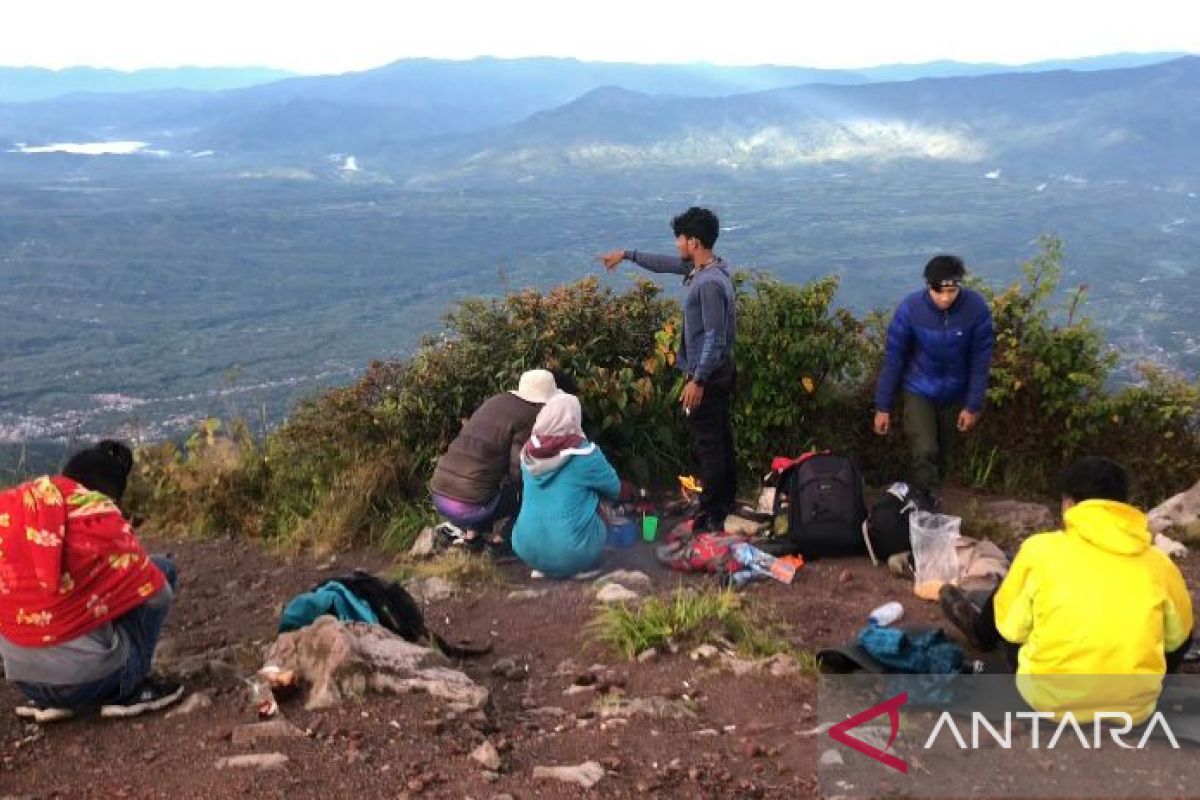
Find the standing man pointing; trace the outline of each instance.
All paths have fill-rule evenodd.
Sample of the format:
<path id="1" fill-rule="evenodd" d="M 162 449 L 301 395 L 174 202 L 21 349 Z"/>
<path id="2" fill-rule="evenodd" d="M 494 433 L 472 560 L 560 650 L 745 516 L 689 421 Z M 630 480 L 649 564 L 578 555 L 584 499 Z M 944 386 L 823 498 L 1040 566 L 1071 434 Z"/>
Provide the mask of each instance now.
<path id="1" fill-rule="evenodd" d="M 675 364 L 688 377 L 680 399 L 699 455 L 699 471 L 703 488 L 700 512 L 692 524 L 695 531 L 722 530 L 726 516 L 733 508 L 737 489 L 736 467 L 729 405 L 736 381 L 733 355 L 736 321 L 736 299 L 727 263 L 712 251 L 719 234 L 719 218 L 709 209 L 692 207 L 671 220 L 678 256 L 649 254 L 634 250 L 614 250 L 597 257 L 610 272 L 626 259 L 651 272 L 683 275 L 687 291 L 683 304 L 683 337 Z"/>

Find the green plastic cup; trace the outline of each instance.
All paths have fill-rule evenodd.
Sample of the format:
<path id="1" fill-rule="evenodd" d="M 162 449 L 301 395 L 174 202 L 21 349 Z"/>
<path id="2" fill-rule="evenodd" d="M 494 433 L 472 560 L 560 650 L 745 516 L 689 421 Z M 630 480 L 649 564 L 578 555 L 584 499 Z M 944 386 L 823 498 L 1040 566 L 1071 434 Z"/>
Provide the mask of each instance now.
<path id="1" fill-rule="evenodd" d="M 647 542 L 651 542 L 655 540 L 657 532 L 659 520 L 657 516 L 653 515 L 644 515 L 642 522 L 642 532 L 643 540 Z"/>

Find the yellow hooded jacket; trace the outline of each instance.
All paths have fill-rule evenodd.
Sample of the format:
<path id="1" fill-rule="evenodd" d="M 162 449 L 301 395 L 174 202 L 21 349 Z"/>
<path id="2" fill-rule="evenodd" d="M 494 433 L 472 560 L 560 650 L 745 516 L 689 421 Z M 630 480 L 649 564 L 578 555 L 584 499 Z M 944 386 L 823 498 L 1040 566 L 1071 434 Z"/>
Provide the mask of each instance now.
<path id="1" fill-rule="evenodd" d="M 1153 546 L 1145 514 L 1126 504 L 1105 500 L 1085 500 L 1064 512 L 1065 530 L 1032 536 L 1023 544 L 994 600 L 998 632 L 1009 642 L 1020 644 L 1016 684 L 1023 697 L 1036 711 L 1071 712 L 1079 722 L 1088 722 L 1100 711 L 1128 713 L 1137 724 L 1152 715 L 1165 671 L 1165 653 L 1180 648 L 1193 627 L 1192 602 L 1180 572 L 1167 556 Z"/>

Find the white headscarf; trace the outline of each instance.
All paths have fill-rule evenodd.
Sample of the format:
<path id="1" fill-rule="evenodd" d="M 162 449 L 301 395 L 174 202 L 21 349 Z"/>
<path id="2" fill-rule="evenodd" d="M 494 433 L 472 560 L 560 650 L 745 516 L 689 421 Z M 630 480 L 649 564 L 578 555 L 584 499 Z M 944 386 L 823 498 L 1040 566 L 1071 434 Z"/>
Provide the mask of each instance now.
<path id="1" fill-rule="evenodd" d="M 522 450 L 521 462 L 533 476 L 548 474 L 557 470 L 572 456 L 591 453 L 595 446 L 587 441 L 582 429 L 582 412 L 578 397 L 560 392 L 548 400 L 539 413 L 533 426 L 531 437 Z"/>

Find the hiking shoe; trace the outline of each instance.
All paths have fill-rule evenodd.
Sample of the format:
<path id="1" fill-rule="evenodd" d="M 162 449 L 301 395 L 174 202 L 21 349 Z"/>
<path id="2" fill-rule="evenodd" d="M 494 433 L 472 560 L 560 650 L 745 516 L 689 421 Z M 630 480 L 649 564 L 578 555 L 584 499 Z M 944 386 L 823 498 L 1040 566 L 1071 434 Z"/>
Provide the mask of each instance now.
<path id="1" fill-rule="evenodd" d="M 73 709 L 62 707 L 54 707 L 42 706 L 34 701 L 30 700 L 14 708 L 14 712 L 19 719 L 42 724 L 56 722 L 72 718 L 76 714 Z"/>
<path id="2" fill-rule="evenodd" d="M 447 521 L 443 521 L 434 528 L 434 540 L 435 546 L 443 549 L 452 547 L 463 546 L 466 541 L 465 531 L 453 524 Z"/>
<path id="3" fill-rule="evenodd" d="M 963 590 L 954 584 L 946 583 L 939 589 L 938 600 L 944 615 L 967 639 L 973 647 L 982 650 L 988 649 L 986 645 L 977 638 L 976 631 L 980 615 L 980 609 L 971 601 Z"/>
<path id="4" fill-rule="evenodd" d="M 161 710 L 179 701 L 185 692 L 182 684 L 155 678 L 147 678 L 136 693 L 125 701 L 110 703 L 100 706 L 100 716 L 104 718 L 129 718 L 151 711 Z"/>

